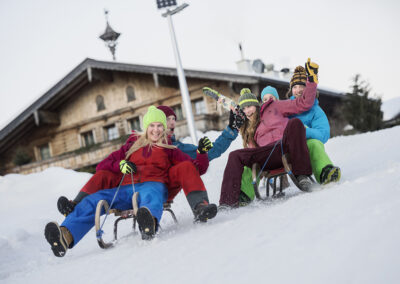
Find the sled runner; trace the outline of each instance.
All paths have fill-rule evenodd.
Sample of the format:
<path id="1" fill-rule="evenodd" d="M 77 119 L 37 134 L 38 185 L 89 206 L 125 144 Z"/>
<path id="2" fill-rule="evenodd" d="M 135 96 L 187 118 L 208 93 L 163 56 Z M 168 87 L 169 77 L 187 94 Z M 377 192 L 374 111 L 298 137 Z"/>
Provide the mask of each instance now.
<path id="1" fill-rule="evenodd" d="M 260 179 L 264 177 L 266 180 L 266 197 L 262 198 L 258 188 L 257 181 L 257 174 L 258 170 L 257 169 L 258 165 L 254 163 L 252 169 L 253 185 L 254 189 L 256 198 L 260 200 L 266 200 L 270 195 L 269 188 L 271 184 L 273 191 L 271 198 L 279 198 L 285 196 L 285 193 L 282 191 L 286 188 L 290 186 L 289 185 L 287 178 L 288 175 L 292 181 L 300 190 L 304 191 L 300 186 L 297 179 L 293 173 L 291 169 L 291 164 L 288 162 L 289 160 L 288 154 L 284 154 L 282 157 L 282 162 L 283 166 L 282 168 L 266 171 L 262 171 L 259 175 Z M 278 177 L 280 181 L 279 191 L 277 194 L 277 181 Z M 310 176 L 311 183 L 315 183 L 315 180 Z"/>
<path id="2" fill-rule="evenodd" d="M 114 222 L 114 227 L 113 231 L 114 235 L 114 239 L 109 242 L 104 241 L 102 237 L 103 232 L 101 229 L 101 217 L 102 213 L 107 212 L 109 208 L 109 203 L 105 200 L 100 200 L 97 204 L 95 218 L 95 226 L 97 242 L 101 248 L 106 249 L 112 247 L 117 239 L 117 235 L 118 223 L 122 220 L 133 219 L 133 230 L 136 230 L 137 217 L 136 217 L 138 209 L 137 201 L 137 197 L 139 193 L 135 192 L 132 198 L 133 209 L 127 210 L 122 211 L 117 209 L 110 209 L 108 214 L 112 214 L 116 217 L 118 217 Z M 163 210 L 169 212 L 173 219 L 175 224 L 179 223 L 174 213 L 171 208 L 171 202 L 165 202 Z"/>

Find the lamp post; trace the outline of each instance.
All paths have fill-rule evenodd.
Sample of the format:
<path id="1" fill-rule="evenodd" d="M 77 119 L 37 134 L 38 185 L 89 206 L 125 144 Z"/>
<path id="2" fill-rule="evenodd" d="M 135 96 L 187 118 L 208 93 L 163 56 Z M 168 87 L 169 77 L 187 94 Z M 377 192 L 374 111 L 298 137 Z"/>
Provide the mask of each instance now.
<path id="1" fill-rule="evenodd" d="M 189 131 L 193 144 L 197 144 L 197 138 L 192 109 L 186 80 L 180 57 L 172 19 L 172 15 L 173 15 L 181 11 L 190 5 L 185 3 L 179 6 L 172 10 L 169 9 L 169 7 L 176 6 L 176 0 L 157 0 L 158 9 L 166 9 L 166 12 L 163 13 L 162 16 L 167 18 L 169 27 L 172 44 L 176 63 L 177 73 L 179 81 L 180 89 L 186 115 Z"/>
<path id="2" fill-rule="evenodd" d="M 98 37 L 103 40 L 108 48 L 109 48 L 112 55 L 114 61 L 116 60 L 115 55 L 115 51 L 117 43 L 117 39 L 119 38 L 120 34 L 113 30 L 109 24 L 108 17 L 108 10 L 105 10 L 106 24 L 106 28 L 105 32 L 101 35 Z"/>

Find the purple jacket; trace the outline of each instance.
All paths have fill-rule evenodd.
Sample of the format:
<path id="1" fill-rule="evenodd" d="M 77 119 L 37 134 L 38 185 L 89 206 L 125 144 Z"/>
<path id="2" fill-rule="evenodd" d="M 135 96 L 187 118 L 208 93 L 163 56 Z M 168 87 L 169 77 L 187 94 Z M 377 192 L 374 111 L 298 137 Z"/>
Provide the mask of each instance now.
<path id="1" fill-rule="evenodd" d="M 301 113 L 308 110 L 313 106 L 316 94 L 317 87 L 317 83 L 306 82 L 306 87 L 302 96 L 294 100 L 290 100 L 274 101 L 271 99 L 263 104 L 260 111 L 260 123 L 257 128 L 254 138 L 259 147 L 265 146 L 276 141 L 282 139 L 284 131 L 289 120 L 288 116 Z"/>
<path id="2" fill-rule="evenodd" d="M 119 165 L 120 161 L 126 159 L 126 154 L 130 148 L 137 139 L 138 137 L 134 131 L 129 137 L 124 145 L 120 149 L 113 152 L 106 158 L 97 165 L 96 170 L 97 171 L 101 170 L 105 170 L 110 171 L 116 173 L 120 173 Z M 209 165 L 208 154 L 201 154 L 197 153 L 196 161 L 189 157 L 190 156 L 180 151 L 179 155 L 182 156 L 181 160 L 188 160 L 192 161 L 194 165 L 198 168 L 200 175 L 204 174 L 207 170 Z M 171 151 L 166 151 L 169 152 Z"/>

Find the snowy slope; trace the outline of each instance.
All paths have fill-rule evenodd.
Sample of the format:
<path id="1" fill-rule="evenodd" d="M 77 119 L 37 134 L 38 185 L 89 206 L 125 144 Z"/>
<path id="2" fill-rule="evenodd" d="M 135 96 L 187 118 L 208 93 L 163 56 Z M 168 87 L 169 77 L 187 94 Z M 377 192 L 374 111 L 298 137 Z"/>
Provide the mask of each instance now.
<path id="1" fill-rule="evenodd" d="M 247 207 L 220 213 L 206 224 L 192 224 L 192 215 L 183 194 L 178 195 L 173 207 L 180 223 L 177 227 L 165 213 L 162 221 L 163 231 L 151 242 L 142 241 L 138 235 L 132 232 L 130 222 L 120 223 L 120 240 L 116 247 L 108 250 L 102 250 L 98 247 L 93 230 L 73 249 L 63 258 L 54 257 L 43 235 L 43 230 L 46 223 L 52 220 L 61 222 L 63 218 L 56 209 L 56 200 L 61 194 L 72 198 L 91 175 L 58 168 L 52 168 L 40 173 L 25 176 L 9 175 L 0 178 L 0 215 L 2 219 L 0 230 L 0 282 L 5 283 L 340 283 L 400 283 L 400 241 L 400 152 L 398 148 L 400 137 L 400 127 L 355 136 L 337 137 L 326 143 L 327 150 L 336 164 L 342 168 L 342 179 L 339 184 L 325 186 L 322 190 L 311 193 L 303 193 L 292 186 L 284 200 L 269 202 L 255 202 Z M 212 202 L 218 202 L 220 187 L 228 153 L 213 161 L 204 179 Z M 111 237 L 111 218 L 107 223 L 106 233 Z M 242 147 L 238 138 L 229 150 Z M 208 132 L 208 137 L 215 138 L 219 132 Z"/>

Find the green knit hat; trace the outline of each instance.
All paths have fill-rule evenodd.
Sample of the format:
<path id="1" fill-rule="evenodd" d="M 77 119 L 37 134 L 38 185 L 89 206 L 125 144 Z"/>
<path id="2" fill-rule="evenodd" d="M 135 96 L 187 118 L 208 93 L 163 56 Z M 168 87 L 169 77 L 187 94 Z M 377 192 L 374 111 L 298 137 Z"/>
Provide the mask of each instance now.
<path id="1" fill-rule="evenodd" d="M 159 122 L 163 124 L 165 130 L 167 129 L 166 116 L 162 110 L 158 109 L 154 106 L 150 106 L 148 109 L 147 113 L 144 115 L 143 120 L 143 127 L 144 131 L 147 131 L 147 127 L 150 126 L 148 125 L 154 122 Z"/>
<path id="2" fill-rule="evenodd" d="M 260 106 L 259 102 L 257 98 L 254 94 L 252 94 L 250 89 L 246 88 L 243 88 L 240 93 L 239 101 L 239 105 L 241 109 L 242 109 L 247 106 Z"/>

